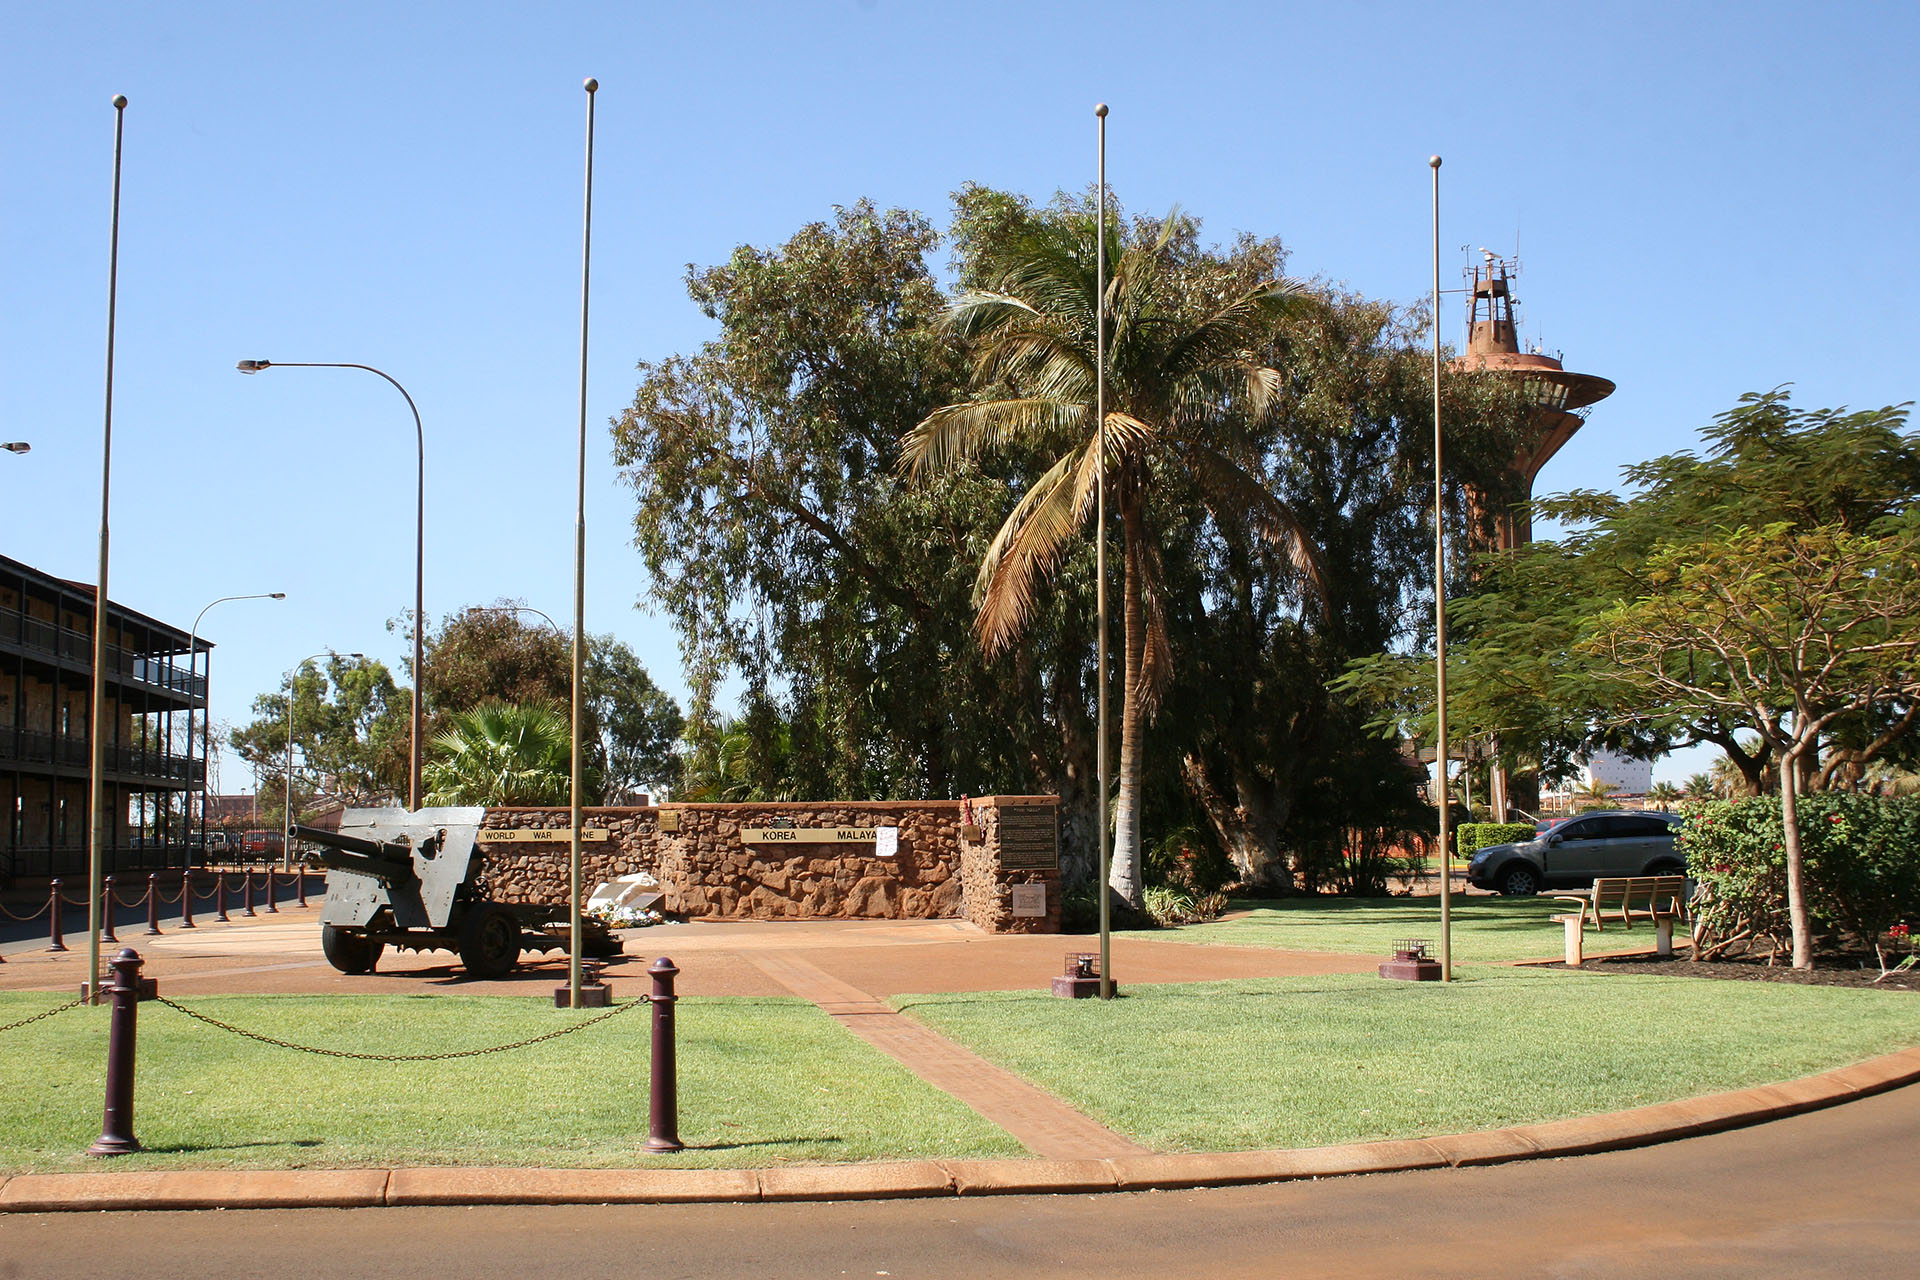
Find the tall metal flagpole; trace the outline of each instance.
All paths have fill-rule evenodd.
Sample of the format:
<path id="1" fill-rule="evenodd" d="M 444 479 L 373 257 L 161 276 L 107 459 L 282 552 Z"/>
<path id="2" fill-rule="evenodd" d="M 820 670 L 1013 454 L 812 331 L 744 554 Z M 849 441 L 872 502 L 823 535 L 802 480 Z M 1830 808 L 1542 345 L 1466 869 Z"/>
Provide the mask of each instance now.
<path id="1" fill-rule="evenodd" d="M 1447 776 L 1449 761 L 1446 678 L 1446 589 L 1444 545 L 1441 410 L 1439 186 L 1440 155 L 1431 156 L 1433 223 L 1433 389 L 1435 470 L 1434 477 L 1437 738 L 1438 846 L 1441 920 L 1441 981 L 1451 982 L 1451 914 L 1449 834 L 1449 794 Z"/>
<path id="2" fill-rule="evenodd" d="M 570 1008 L 582 1008 L 582 873 L 584 685 L 585 645 L 584 618 L 586 527 L 587 393 L 594 124 L 597 79 L 587 78 L 583 83 L 587 99 L 580 336 L 580 367 L 578 440 L 578 468 L 572 664 L 572 743 L 570 797 L 570 916 L 569 979 Z"/>
<path id="3" fill-rule="evenodd" d="M 116 112 L 115 124 L 111 227 L 99 556 L 93 629 L 93 668 L 89 711 L 91 720 L 89 886 L 89 1001 L 97 1005 L 100 1000 L 102 909 L 101 892 L 108 817 L 104 783 L 106 730 L 105 689 L 108 585 L 111 452 L 117 288 L 117 266 L 124 114 L 128 99 L 122 94 L 111 99 Z"/>
<path id="4" fill-rule="evenodd" d="M 1110 863 L 1108 744 L 1108 644 L 1105 477 L 1107 460 L 1105 394 L 1106 344 L 1106 230 L 1105 127 L 1108 108 L 1104 103 L 1095 106 L 1098 123 L 1098 160 L 1096 312 L 1096 429 L 1098 456 L 1096 472 L 1096 579 L 1098 715 L 1097 744 L 1098 766 L 1098 879 L 1100 946 L 1100 998 L 1111 999 L 1114 993 L 1111 974 Z"/>

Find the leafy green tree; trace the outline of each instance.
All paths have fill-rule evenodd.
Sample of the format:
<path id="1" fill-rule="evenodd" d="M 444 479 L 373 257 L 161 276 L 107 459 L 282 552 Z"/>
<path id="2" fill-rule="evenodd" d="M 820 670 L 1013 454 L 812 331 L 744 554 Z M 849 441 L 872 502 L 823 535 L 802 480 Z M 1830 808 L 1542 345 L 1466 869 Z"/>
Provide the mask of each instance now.
<path id="1" fill-rule="evenodd" d="M 1786 390 L 1744 396 L 1702 432 L 1706 449 L 1666 455 L 1625 469 L 1631 496 L 1579 491 L 1535 502 L 1536 510 L 1568 527 L 1567 535 L 1476 561 L 1479 579 L 1471 593 L 1449 601 L 1449 715 L 1465 734 L 1497 734 L 1506 751 L 1536 755 L 1545 776 L 1564 776 L 1576 755 L 1604 746 L 1643 756 L 1703 742 L 1718 746 L 1754 795 L 1772 773 L 1775 745 L 1744 730 L 1748 717 L 1706 702 L 1624 705 L 1605 663 L 1580 649 L 1592 618 L 1645 592 L 1647 567 L 1659 551 L 1735 529 L 1780 525 L 1794 531 L 1826 527 L 1865 534 L 1910 509 L 1920 489 L 1920 436 L 1907 432 L 1904 406 L 1862 411 L 1794 409 Z M 1920 708 L 1901 702 L 1876 702 L 1827 723 L 1819 751 L 1800 763 L 1813 787 L 1909 746 Z M 1346 688 L 1372 696 L 1384 710 L 1375 722 L 1390 732 L 1425 734 L 1432 722 L 1432 660 L 1381 655 L 1351 667 Z"/>
<path id="2" fill-rule="evenodd" d="M 635 532 L 656 603 L 677 629 L 692 696 L 687 735 L 694 748 L 693 790 L 709 785 L 710 749 L 724 717 L 714 701 L 729 680 L 745 684 L 748 786 L 805 799 L 943 796 L 1045 790 L 1062 795 L 1063 853 L 1071 861 L 1092 844 L 1091 736 L 1085 712 L 1091 613 L 1077 584 L 1045 613 L 1014 664 L 986 664 L 968 633 L 969 590 L 1008 476 L 964 467 L 939 486 L 907 485 L 895 473 L 901 437 L 965 387 L 959 348 L 933 327 L 944 301 L 926 260 L 941 239 L 922 216 L 859 203 L 771 248 L 740 247 L 723 265 L 689 272 L 689 293 L 720 331 L 695 353 L 642 364 L 636 398 L 614 427 L 616 459 L 636 494 Z"/>
<path id="3" fill-rule="evenodd" d="M 1037 592 L 1094 516 L 1096 485 L 1104 473 L 1119 526 L 1122 567 L 1122 697 L 1111 889 L 1134 908 L 1143 905 L 1140 827 L 1145 726 L 1157 710 L 1174 670 L 1162 557 L 1164 530 L 1154 527 L 1150 494 L 1165 472 L 1182 476 L 1217 522 L 1251 527 L 1287 551 L 1300 582 L 1320 589 L 1319 559 L 1293 510 L 1261 484 L 1244 448 L 1243 424 L 1263 417 L 1284 378 L 1263 361 L 1283 316 L 1310 303 L 1304 288 L 1283 278 L 1239 278 L 1197 250 L 1197 225 L 1175 213 L 1149 233 L 1116 220 L 1106 233 L 1115 253 L 1109 287 L 1105 455 L 1095 409 L 1098 286 L 1094 218 L 1071 215 L 1023 219 L 976 264 L 988 286 L 955 299 L 942 322 L 971 346 L 976 397 L 942 406 L 922 420 L 906 439 L 901 468 L 914 479 L 948 471 L 1014 440 L 1055 456 L 1014 505 L 986 550 L 975 585 L 976 634 L 989 657 L 1003 653 L 1022 637 L 1035 612 Z"/>
<path id="4" fill-rule="evenodd" d="M 1920 698 L 1920 518 L 1880 523 L 1878 533 L 1854 533 L 1839 523 L 1797 528 L 1788 522 L 1718 532 L 1659 547 L 1644 567 L 1642 591 L 1598 615 L 1578 647 L 1598 661 L 1619 705 L 1660 706 L 1668 715 L 1737 718 L 1771 747 L 1778 763 L 1788 905 L 1796 969 L 1813 964 L 1812 930 L 1797 809 L 1804 771 L 1832 723 L 1876 706 L 1903 705 Z"/>
<path id="5" fill-rule="evenodd" d="M 411 737 L 411 692 L 397 686 L 384 663 L 333 655 L 323 669 L 310 659 L 283 681 L 279 693 L 258 695 L 253 702 L 254 721 L 231 732 L 230 745 L 250 764 L 260 784 L 262 811 L 274 810 L 284 793 L 289 701 L 293 709 L 294 744 L 297 756 L 294 785 L 296 811 L 322 793 L 351 805 L 392 802 L 405 794 Z"/>
<path id="6" fill-rule="evenodd" d="M 434 739 L 435 755 L 422 767 L 428 805 L 557 805 L 567 803 L 571 792 L 572 731 L 570 719 L 545 703 L 515 704 L 491 700 L 448 716 Z"/>
<path id="7" fill-rule="evenodd" d="M 570 724 L 572 699 L 572 638 L 519 602 L 502 599 L 491 606 L 475 607 L 447 616 L 424 643 L 430 741 L 436 741 L 453 716 L 491 701 L 548 706 Z M 656 685 L 631 648 L 610 635 L 589 635 L 585 678 L 589 772 L 602 781 L 591 790 L 587 803 L 609 803 L 638 791 L 669 789 L 677 782 L 680 763 L 678 744 L 685 721 L 676 703 Z"/>

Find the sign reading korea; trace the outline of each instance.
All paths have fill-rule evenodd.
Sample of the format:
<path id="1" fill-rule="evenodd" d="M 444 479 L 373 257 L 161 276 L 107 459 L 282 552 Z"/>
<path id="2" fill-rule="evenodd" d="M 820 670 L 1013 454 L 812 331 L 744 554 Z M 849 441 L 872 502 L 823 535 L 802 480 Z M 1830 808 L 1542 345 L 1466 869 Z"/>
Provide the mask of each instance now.
<path id="1" fill-rule="evenodd" d="M 851 827 L 813 829 L 799 828 L 756 828 L 744 827 L 739 830 L 742 843 L 873 843 L 876 839 L 876 829 Z"/>
<path id="2" fill-rule="evenodd" d="M 483 829 L 477 834 L 480 843 L 571 843 L 572 834 L 570 829 Z M 581 838 L 583 842 L 607 841 L 610 833 L 605 829 L 582 829 Z"/>

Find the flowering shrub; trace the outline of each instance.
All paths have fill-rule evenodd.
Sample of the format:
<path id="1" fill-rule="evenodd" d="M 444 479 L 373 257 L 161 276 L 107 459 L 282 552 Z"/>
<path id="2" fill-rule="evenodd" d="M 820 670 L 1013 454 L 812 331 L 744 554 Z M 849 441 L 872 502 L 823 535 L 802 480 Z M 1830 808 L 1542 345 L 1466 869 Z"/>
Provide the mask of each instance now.
<path id="1" fill-rule="evenodd" d="M 1802 796 L 1798 806 L 1809 910 L 1817 929 L 1848 936 L 1858 945 L 1879 951 L 1884 938 L 1896 924 L 1920 915 L 1920 796 L 1888 799 L 1838 793 Z M 1765 944 L 1780 950 L 1791 933 L 1787 915 L 1784 840 L 1777 797 L 1705 802 L 1691 810 L 1678 843 L 1699 886 L 1696 941 L 1703 958 L 1719 954 L 1735 943 Z"/>

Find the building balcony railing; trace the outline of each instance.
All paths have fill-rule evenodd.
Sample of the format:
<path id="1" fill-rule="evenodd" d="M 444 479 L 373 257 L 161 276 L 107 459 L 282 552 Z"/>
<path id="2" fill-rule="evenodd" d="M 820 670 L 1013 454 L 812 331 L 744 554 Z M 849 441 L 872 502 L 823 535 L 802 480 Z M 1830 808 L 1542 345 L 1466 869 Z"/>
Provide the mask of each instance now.
<path id="1" fill-rule="evenodd" d="M 93 655 L 92 636 L 7 608 L 0 608 L 0 643 L 12 643 L 29 652 L 39 653 L 90 666 Z M 109 645 L 105 653 L 108 680 L 123 684 L 138 684 L 204 701 L 207 693 L 207 677 L 176 666 L 170 662 Z"/>
<path id="2" fill-rule="evenodd" d="M 47 732 L 0 725 L 0 767 L 27 765 L 58 765 L 85 769 L 91 762 L 90 744 L 85 737 L 56 735 Z M 159 751 L 122 746 L 109 746 L 105 754 L 104 767 L 109 776 L 163 780 L 191 787 L 199 785 L 204 775 L 202 761 Z"/>

